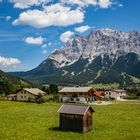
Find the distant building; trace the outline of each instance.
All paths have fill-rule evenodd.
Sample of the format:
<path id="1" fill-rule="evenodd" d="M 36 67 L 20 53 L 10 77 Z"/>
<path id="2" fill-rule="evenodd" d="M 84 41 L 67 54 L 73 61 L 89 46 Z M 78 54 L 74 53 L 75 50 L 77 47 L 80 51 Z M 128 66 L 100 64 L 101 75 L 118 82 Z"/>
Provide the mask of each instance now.
<path id="1" fill-rule="evenodd" d="M 90 103 L 94 102 L 95 98 L 94 97 L 94 92 L 97 90 L 95 90 L 91 87 L 65 87 L 59 91 L 60 99 L 59 98 L 60 102 L 64 102 L 64 103 L 66 102 L 71 103 L 69 102 L 84 103 Z"/>
<path id="2" fill-rule="evenodd" d="M 117 100 L 119 100 L 126 96 L 126 91 L 121 89 L 113 89 L 105 91 L 105 97 L 107 98 L 111 98 Z"/>
<path id="3" fill-rule="evenodd" d="M 95 100 L 100 100 L 104 98 L 105 96 L 105 95 L 104 91 L 96 91 L 94 94 Z"/>
<path id="4" fill-rule="evenodd" d="M 17 93 L 17 101 L 35 101 L 39 95 L 39 94 L 44 95 L 45 93 L 45 92 L 37 88 L 23 88 L 22 90 Z"/>
<path id="5" fill-rule="evenodd" d="M 60 130 L 65 131 L 83 132 L 81 133 L 86 132 L 93 130 L 92 129 L 92 113 L 95 111 L 90 107 L 92 106 L 84 105 L 74 105 L 70 104 L 72 105 L 64 104 L 66 105 L 62 105 L 58 111 L 60 113 L 59 117 L 60 121 L 59 119 Z"/>
<path id="6" fill-rule="evenodd" d="M 43 84 L 42 87 L 44 90 L 48 90 L 49 89 L 49 85 L 47 84 Z"/>
<path id="7" fill-rule="evenodd" d="M 17 99 L 17 94 L 11 94 L 7 96 L 7 99 L 10 101 L 16 101 Z"/>

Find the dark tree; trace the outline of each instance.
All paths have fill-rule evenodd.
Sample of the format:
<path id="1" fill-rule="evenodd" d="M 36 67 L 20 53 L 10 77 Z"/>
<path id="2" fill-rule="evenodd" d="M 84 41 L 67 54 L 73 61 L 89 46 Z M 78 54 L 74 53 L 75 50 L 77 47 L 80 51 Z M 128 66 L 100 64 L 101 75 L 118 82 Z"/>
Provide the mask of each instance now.
<path id="1" fill-rule="evenodd" d="M 49 87 L 49 92 L 50 94 L 54 94 L 54 95 L 58 94 L 58 89 L 57 85 L 51 84 Z"/>
<path id="2" fill-rule="evenodd" d="M 0 82 L 0 94 L 4 94 L 6 95 L 11 94 L 12 91 L 13 93 L 14 89 L 14 88 L 10 82 L 7 81 L 9 80 L 1 79 Z"/>

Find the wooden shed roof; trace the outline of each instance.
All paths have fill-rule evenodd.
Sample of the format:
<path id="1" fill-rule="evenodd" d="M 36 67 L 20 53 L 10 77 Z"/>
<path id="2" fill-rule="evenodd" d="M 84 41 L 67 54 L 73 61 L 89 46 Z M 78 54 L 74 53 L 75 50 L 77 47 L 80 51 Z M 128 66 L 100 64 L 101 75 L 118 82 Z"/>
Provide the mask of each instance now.
<path id="1" fill-rule="evenodd" d="M 92 106 L 86 105 L 82 105 L 68 104 L 63 104 L 58 111 L 60 113 L 69 114 L 84 115 L 85 115 L 86 111 L 87 112 L 90 108 L 93 113 L 95 111 L 90 107 Z"/>
<path id="2" fill-rule="evenodd" d="M 71 92 L 69 93 L 74 92 L 87 92 L 93 88 L 91 87 L 65 87 L 59 91 L 59 93 L 68 92 L 66 93 Z"/>

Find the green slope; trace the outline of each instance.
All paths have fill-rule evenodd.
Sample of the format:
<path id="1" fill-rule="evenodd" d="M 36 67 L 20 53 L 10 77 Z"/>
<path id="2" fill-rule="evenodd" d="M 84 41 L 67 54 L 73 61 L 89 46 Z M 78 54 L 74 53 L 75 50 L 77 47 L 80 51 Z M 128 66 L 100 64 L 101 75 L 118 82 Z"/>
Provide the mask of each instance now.
<path id="1" fill-rule="evenodd" d="M 23 87 L 29 87 L 30 85 L 30 83 L 29 83 L 24 80 L 17 78 L 6 73 L 0 70 L 0 94 L 7 94 L 5 95 L 13 93 L 19 90 Z"/>

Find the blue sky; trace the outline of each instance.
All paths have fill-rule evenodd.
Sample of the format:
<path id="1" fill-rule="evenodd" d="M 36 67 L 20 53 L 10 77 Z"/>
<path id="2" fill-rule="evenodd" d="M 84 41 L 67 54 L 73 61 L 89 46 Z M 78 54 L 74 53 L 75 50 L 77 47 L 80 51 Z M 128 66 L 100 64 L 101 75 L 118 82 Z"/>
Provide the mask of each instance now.
<path id="1" fill-rule="evenodd" d="M 140 1 L 138 0 L 56 0 L 6 0 L 0 0 L 0 69 L 7 71 L 26 71 L 34 68 L 39 65 L 42 61 L 46 59 L 51 52 L 63 46 L 68 40 L 72 38 L 76 35 L 85 35 L 89 34 L 91 30 L 94 30 L 102 28 L 110 28 L 125 31 L 129 31 L 136 30 L 140 31 L 140 7 L 139 9 Z"/>

